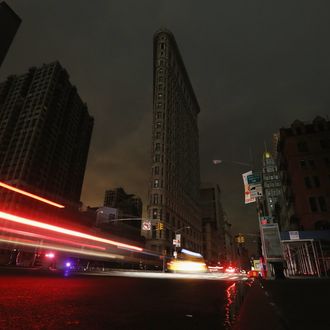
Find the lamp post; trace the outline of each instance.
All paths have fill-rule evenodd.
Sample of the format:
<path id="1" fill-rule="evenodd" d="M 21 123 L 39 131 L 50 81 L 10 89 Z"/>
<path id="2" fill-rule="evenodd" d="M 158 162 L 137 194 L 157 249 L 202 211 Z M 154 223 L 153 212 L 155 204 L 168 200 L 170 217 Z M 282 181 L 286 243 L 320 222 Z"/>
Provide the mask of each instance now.
<path id="1" fill-rule="evenodd" d="M 257 206 L 258 224 L 260 233 L 262 249 L 262 260 L 264 260 L 266 269 L 268 268 L 267 262 L 267 258 L 263 258 L 266 254 L 266 248 L 264 240 L 263 229 L 261 223 L 261 219 L 260 214 L 263 210 L 261 206 L 260 205 L 260 197 L 258 196 L 259 197 L 255 197 L 254 200 L 255 201 Z M 213 160 L 213 164 L 216 165 L 218 165 L 224 163 L 230 163 L 242 166 L 247 166 L 251 168 L 254 168 L 253 164 L 237 161 L 231 161 L 217 160 Z M 251 173 L 252 175 L 252 170 Z M 250 200 L 249 203 L 251 202 Z"/>

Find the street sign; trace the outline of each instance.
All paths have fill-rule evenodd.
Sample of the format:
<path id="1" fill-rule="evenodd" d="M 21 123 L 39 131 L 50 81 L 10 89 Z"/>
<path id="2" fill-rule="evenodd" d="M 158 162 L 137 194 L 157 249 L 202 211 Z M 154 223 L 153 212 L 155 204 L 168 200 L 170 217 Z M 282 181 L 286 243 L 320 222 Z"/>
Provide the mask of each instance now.
<path id="1" fill-rule="evenodd" d="M 298 240 L 300 239 L 299 232 L 300 231 L 289 231 L 289 234 L 290 240 Z"/>
<path id="2" fill-rule="evenodd" d="M 249 184 L 251 197 L 254 198 L 258 198 L 263 196 L 262 187 L 262 185 L 260 184 Z"/>
<path id="3" fill-rule="evenodd" d="M 176 242 L 175 246 L 177 247 L 181 247 L 181 234 L 176 234 L 176 240 L 175 238 Z"/>
<path id="4" fill-rule="evenodd" d="M 254 173 L 252 174 L 247 176 L 247 181 L 249 185 L 252 184 L 261 184 L 261 179 L 262 181 L 261 174 L 262 173 Z"/>
<path id="5" fill-rule="evenodd" d="M 248 176 L 252 174 L 252 171 L 248 171 L 250 172 L 243 173 L 242 175 L 244 186 L 245 204 L 248 204 L 256 201 L 256 199 L 254 198 L 252 198 L 250 190 L 247 179 Z"/>
<path id="6" fill-rule="evenodd" d="M 151 222 L 149 221 L 143 221 L 142 226 L 142 230 L 146 230 L 147 231 L 151 230 Z"/>

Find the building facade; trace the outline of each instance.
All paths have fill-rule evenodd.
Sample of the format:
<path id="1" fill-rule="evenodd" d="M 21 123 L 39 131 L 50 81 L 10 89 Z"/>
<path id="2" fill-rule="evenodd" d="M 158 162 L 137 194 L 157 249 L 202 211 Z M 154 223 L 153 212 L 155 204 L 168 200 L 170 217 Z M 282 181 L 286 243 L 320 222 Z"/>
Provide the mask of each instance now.
<path id="1" fill-rule="evenodd" d="M 0 85 L 0 180 L 43 196 L 69 203 L 79 203 L 93 125 L 93 118 L 89 115 L 87 106 L 80 98 L 75 87 L 70 84 L 68 72 L 57 62 L 35 68 L 30 68 L 28 72 L 19 76 L 10 76 Z"/>
<path id="2" fill-rule="evenodd" d="M 227 260 L 229 251 L 227 251 L 225 232 L 225 217 L 221 202 L 221 193 L 219 185 L 215 185 L 203 183 L 200 190 L 200 201 L 202 218 L 203 238 L 203 255 L 206 261 L 210 264 L 217 264 L 219 263 L 224 264 Z"/>
<path id="3" fill-rule="evenodd" d="M 2 1 L 0 4 L 0 67 L 14 38 L 21 23 L 20 17 L 8 6 L 6 2 Z"/>
<path id="4" fill-rule="evenodd" d="M 142 218 L 142 200 L 138 197 L 133 194 L 127 194 L 123 188 L 120 187 L 118 188 L 106 190 L 104 200 L 104 206 L 107 207 L 118 209 L 118 218 Z"/>
<path id="5" fill-rule="evenodd" d="M 282 199 L 282 185 L 280 176 L 275 159 L 272 156 L 270 152 L 265 152 L 263 155 L 263 169 L 262 173 L 263 195 L 263 203 L 264 201 L 263 210 L 263 215 L 273 217 L 273 221 L 277 222 L 277 217 L 276 213 L 278 212 L 279 204 Z"/>
<path id="6" fill-rule="evenodd" d="M 147 238 L 147 247 L 160 253 L 171 254 L 173 250 L 173 240 L 176 234 L 181 234 L 181 247 L 198 252 L 202 252 L 202 230 L 199 205 L 200 172 L 199 165 L 199 137 L 197 119 L 200 109 L 181 56 L 173 34 L 167 30 L 159 30 L 154 36 L 153 44 L 154 48 L 153 67 L 153 108 L 152 147 L 151 154 L 152 158 L 151 175 L 149 183 L 148 203 L 146 216 L 151 222 L 150 230 L 144 230 L 142 225 L 142 234 Z"/>
<path id="7" fill-rule="evenodd" d="M 280 129 L 277 149 L 278 155 L 277 160 L 280 171 L 283 188 L 283 203 L 281 206 L 281 224 L 282 230 L 313 230 L 330 229 L 330 121 L 320 117 L 316 117 L 311 123 L 304 123 L 298 120 L 292 123 L 291 127 Z"/>

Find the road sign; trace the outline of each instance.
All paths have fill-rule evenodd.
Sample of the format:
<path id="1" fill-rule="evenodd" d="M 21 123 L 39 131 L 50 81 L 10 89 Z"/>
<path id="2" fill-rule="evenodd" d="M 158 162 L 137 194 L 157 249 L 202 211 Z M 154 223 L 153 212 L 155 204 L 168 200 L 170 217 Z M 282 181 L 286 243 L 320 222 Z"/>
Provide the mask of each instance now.
<path id="1" fill-rule="evenodd" d="M 252 171 L 248 171 L 250 172 L 243 173 L 242 175 L 244 186 L 245 204 L 248 204 L 256 201 L 256 199 L 254 198 L 252 198 L 249 186 L 247 181 L 247 177 L 252 174 Z"/>
<path id="2" fill-rule="evenodd" d="M 249 184 L 250 189 L 251 197 L 254 198 L 262 197 L 263 195 L 262 189 L 262 185 L 260 184 Z"/>
<path id="3" fill-rule="evenodd" d="M 142 230 L 146 230 L 147 231 L 151 230 L 151 222 L 149 221 L 143 221 L 142 226 Z"/>
<path id="4" fill-rule="evenodd" d="M 173 243 L 176 247 L 181 247 L 181 234 L 176 234 L 176 238 L 177 239 L 173 240 Z M 176 241 L 175 245 L 174 243 L 174 241 Z"/>
<path id="5" fill-rule="evenodd" d="M 299 232 L 300 231 L 289 231 L 289 234 L 290 240 L 298 240 L 300 239 Z"/>
<path id="6" fill-rule="evenodd" d="M 249 185 L 252 184 L 261 184 L 262 179 L 261 177 L 261 173 L 254 173 L 252 174 L 247 176 L 247 181 Z"/>

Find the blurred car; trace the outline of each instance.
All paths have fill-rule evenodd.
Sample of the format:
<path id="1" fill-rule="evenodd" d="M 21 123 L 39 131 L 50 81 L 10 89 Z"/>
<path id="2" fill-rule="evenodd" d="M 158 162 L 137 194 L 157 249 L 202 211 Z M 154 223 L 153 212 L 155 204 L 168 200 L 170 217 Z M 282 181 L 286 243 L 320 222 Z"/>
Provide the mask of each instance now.
<path id="1" fill-rule="evenodd" d="M 225 272 L 228 273 L 235 273 L 236 272 L 236 268 L 232 267 L 233 266 L 229 266 L 225 268 Z"/>
<path id="2" fill-rule="evenodd" d="M 201 262 L 191 261 L 181 260 L 177 260 L 173 259 L 172 261 L 167 264 L 167 267 L 168 271 L 175 272 L 183 272 L 194 273 L 207 272 L 207 268 L 205 263 Z"/>
<path id="3" fill-rule="evenodd" d="M 207 272 L 208 270 L 203 257 L 200 253 L 193 252 L 186 249 L 180 249 L 182 250 L 178 252 L 177 258 L 173 258 L 167 265 L 167 270 L 170 272 L 183 272 L 194 273 Z"/>
<path id="4" fill-rule="evenodd" d="M 210 266 L 207 266 L 209 272 L 222 272 L 224 271 L 224 267 L 222 266 L 214 266 L 208 265 Z"/>

